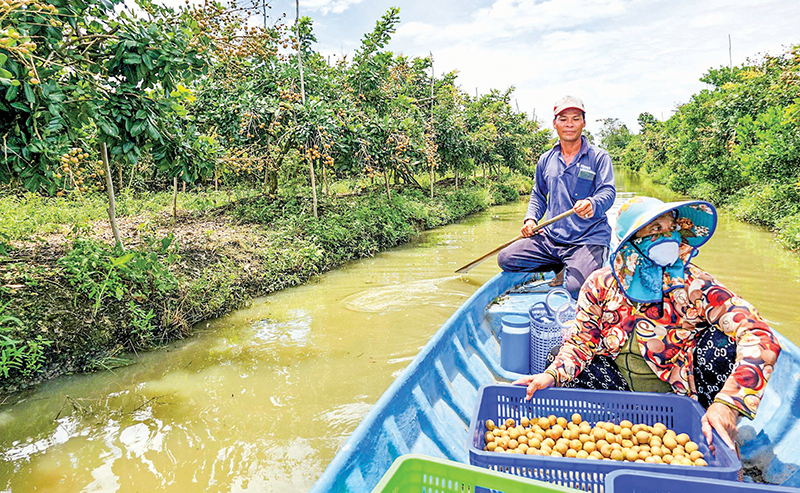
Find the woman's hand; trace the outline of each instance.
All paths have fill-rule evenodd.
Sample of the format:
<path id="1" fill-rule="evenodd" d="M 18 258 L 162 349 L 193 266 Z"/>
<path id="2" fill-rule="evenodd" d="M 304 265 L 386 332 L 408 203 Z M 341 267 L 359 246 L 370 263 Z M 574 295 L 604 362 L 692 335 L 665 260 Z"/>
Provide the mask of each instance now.
<path id="1" fill-rule="evenodd" d="M 547 373 L 542 373 L 538 374 L 525 376 L 511 383 L 518 385 L 527 385 L 526 401 L 530 400 L 535 392 L 538 390 L 553 387 L 555 384 L 555 380 L 553 376 Z"/>
<path id="2" fill-rule="evenodd" d="M 709 445 L 710 450 L 714 452 L 714 447 L 712 444 L 712 429 L 717 431 L 717 432 L 725 443 L 731 450 L 735 450 L 734 441 L 737 435 L 737 423 L 739 419 L 739 413 L 735 410 L 728 406 L 718 402 L 711 404 L 701 419 L 703 433 Z"/>

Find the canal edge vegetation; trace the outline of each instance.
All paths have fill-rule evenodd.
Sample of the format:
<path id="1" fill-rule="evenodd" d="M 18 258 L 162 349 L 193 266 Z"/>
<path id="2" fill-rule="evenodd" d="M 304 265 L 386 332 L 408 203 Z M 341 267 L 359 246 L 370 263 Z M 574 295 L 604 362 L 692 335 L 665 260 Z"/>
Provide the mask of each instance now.
<path id="1" fill-rule="evenodd" d="M 351 260 L 372 256 L 383 250 L 405 243 L 422 231 L 447 224 L 493 205 L 515 200 L 529 191 L 533 181 L 519 174 L 488 182 L 467 180 L 459 189 L 445 189 L 433 199 L 417 188 L 397 188 L 389 198 L 382 189 L 323 199 L 318 203 L 320 218 L 313 218 L 310 197 L 274 197 L 255 194 L 203 212 L 183 211 L 176 221 L 167 213 L 151 212 L 121 222 L 121 231 L 132 244 L 124 251 L 113 245 L 113 234 L 105 223 L 74 227 L 72 232 L 40 239 L 7 252 L 0 264 L 3 285 L 0 289 L 0 378 L 3 392 L 13 391 L 61 374 L 109 369 L 130 363 L 124 353 L 150 349 L 190 335 L 195 323 L 223 315 L 246 305 L 254 298 L 296 285 Z M 57 200 L 52 198 L 49 207 L 59 208 Z"/>
<path id="2" fill-rule="evenodd" d="M 647 113 L 640 114 L 638 121 L 641 131 L 632 135 L 625 125 L 614 119 L 606 119 L 600 135 L 616 166 L 622 166 L 651 176 L 654 181 L 689 197 L 710 200 L 740 220 L 769 228 L 781 244 L 795 252 L 800 252 L 800 44 L 782 54 L 751 59 L 737 67 L 723 67 L 709 70 L 700 80 L 709 86 L 693 96 L 664 122 Z"/>

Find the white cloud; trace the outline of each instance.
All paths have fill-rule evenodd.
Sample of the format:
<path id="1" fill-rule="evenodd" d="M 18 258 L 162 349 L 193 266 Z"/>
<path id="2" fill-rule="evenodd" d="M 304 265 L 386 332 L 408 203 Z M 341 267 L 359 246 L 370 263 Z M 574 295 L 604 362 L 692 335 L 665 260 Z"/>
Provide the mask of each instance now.
<path id="1" fill-rule="evenodd" d="M 393 42 L 394 49 L 412 55 L 434 54 L 438 71 L 460 70 L 459 82 L 468 93 L 473 94 L 476 86 L 482 94 L 492 88 L 518 87 L 515 95 L 522 110 L 536 109 L 537 116 L 549 124 L 553 101 L 567 93 L 582 97 L 587 105 L 590 132 L 598 130 L 595 118 L 618 117 L 635 132 L 639 113 L 648 111 L 658 118 L 668 118 L 677 104 L 684 102 L 706 86 L 698 80 L 709 68 L 728 65 L 728 33 L 732 34 L 733 64 L 739 64 L 761 52 L 781 53 L 783 45 L 800 42 L 796 27 L 800 22 L 800 3 L 795 0 L 775 0 L 753 7 L 750 2 L 713 0 L 702 2 L 675 0 L 669 2 L 561 0 L 529 1 L 498 0 L 476 10 L 464 20 L 449 23 L 447 16 L 427 20 L 413 19 L 401 25 Z"/>
<path id="2" fill-rule="evenodd" d="M 340 14 L 344 12 L 354 5 L 361 3 L 363 0 L 306 0 L 302 1 L 300 6 L 303 12 L 304 11 L 318 12 L 324 15 L 332 14 Z"/>

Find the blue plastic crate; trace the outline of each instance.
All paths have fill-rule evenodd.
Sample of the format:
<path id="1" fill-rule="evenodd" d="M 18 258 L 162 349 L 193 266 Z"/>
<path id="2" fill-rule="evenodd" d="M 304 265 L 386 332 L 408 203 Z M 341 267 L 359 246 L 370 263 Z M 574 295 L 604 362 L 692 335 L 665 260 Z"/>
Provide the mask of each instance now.
<path id="1" fill-rule="evenodd" d="M 710 452 L 701 429 L 701 420 L 704 410 L 697 402 L 687 397 L 670 394 L 569 389 L 558 388 L 542 390 L 535 393 L 531 401 L 525 402 L 526 387 L 522 386 L 493 384 L 481 387 L 478 401 L 472 417 L 470 428 L 473 439 L 469 448 L 470 464 L 583 490 L 600 491 L 606 475 L 620 468 L 642 471 L 704 477 L 736 481 L 742 464 L 727 446 L 716 446 L 716 456 Z M 492 419 L 498 424 L 509 418 L 519 421 L 521 417 L 540 417 L 552 414 L 569 418 L 575 412 L 592 425 L 599 421 L 619 422 L 623 420 L 650 425 L 660 422 L 677 433 L 687 433 L 699 447 L 709 465 L 705 467 L 610 461 L 512 454 L 484 451 L 485 420 Z M 713 440 L 717 444 L 723 444 L 722 439 L 714 432 Z"/>
<path id="2" fill-rule="evenodd" d="M 799 489 L 787 487 L 757 483 L 747 483 L 695 477 L 680 476 L 669 474 L 661 474 L 641 471 L 623 470 L 618 470 L 607 475 L 605 479 L 605 493 L 689 493 L 693 492 L 712 493 L 747 493 L 770 492 L 788 492 L 797 493 Z"/>

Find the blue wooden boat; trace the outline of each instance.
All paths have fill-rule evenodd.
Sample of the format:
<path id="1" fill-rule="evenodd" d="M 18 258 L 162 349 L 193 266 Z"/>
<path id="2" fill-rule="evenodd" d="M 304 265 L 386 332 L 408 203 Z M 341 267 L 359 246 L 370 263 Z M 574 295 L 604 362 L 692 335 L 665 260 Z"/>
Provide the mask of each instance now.
<path id="1" fill-rule="evenodd" d="M 504 370 L 500 364 L 500 346 L 498 336 L 501 317 L 510 314 L 527 316 L 529 307 L 535 302 L 543 300 L 548 291 L 547 280 L 530 273 L 503 273 L 495 276 L 471 296 L 444 324 L 371 409 L 313 487 L 312 492 L 346 491 L 369 492 L 377 484 L 396 458 L 413 452 L 469 464 L 470 422 L 481 385 L 515 380 L 520 375 Z M 766 482 L 800 487 L 800 355 L 800 348 L 778 333 L 783 350 L 770 380 L 755 420 L 742 419 L 739 429 L 743 444 L 741 450 L 743 462 L 760 470 Z"/>

